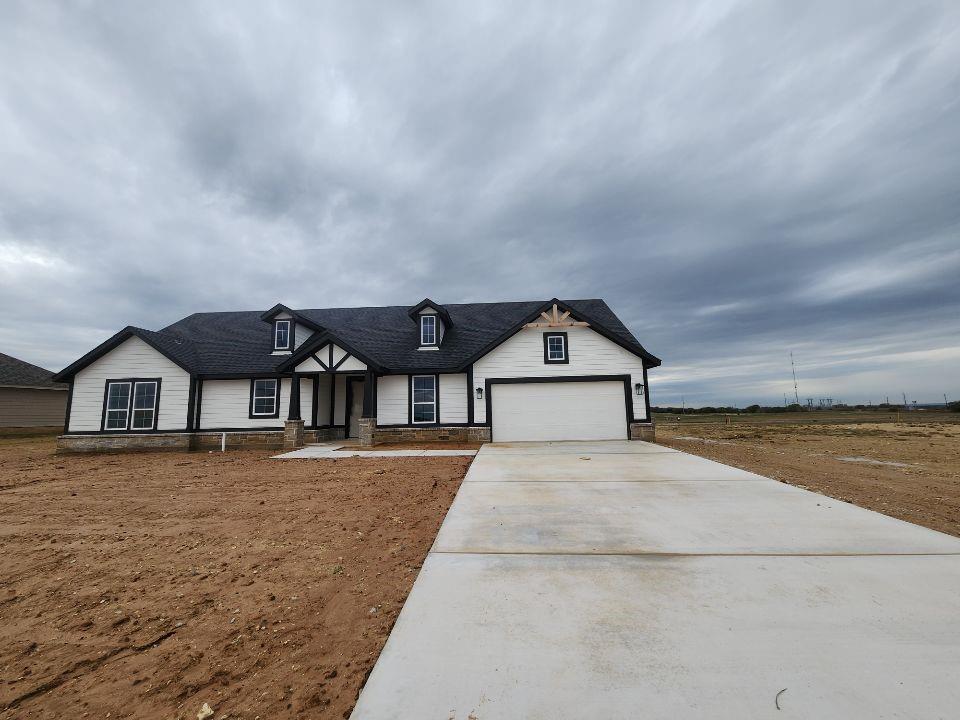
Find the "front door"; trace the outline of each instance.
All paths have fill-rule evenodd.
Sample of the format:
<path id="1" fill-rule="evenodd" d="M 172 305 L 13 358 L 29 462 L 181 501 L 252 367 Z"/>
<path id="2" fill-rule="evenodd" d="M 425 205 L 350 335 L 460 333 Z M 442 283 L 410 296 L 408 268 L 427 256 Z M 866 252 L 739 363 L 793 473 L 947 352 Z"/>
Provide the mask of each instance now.
<path id="1" fill-rule="evenodd" d="M 349 379 L 351 393 L 350 394 L 350 399 L 348 437 L 358 437 L 359 433 L 359 421 L 362 415 L 363 409 L 364 379 Z"/>

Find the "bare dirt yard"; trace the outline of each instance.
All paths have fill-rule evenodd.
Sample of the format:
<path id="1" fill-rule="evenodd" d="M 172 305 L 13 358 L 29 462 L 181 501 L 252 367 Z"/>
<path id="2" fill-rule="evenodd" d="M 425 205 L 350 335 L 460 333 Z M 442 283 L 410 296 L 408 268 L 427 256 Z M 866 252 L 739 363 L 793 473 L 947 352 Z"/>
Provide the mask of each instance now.
<path id="1" fill-rule="evenodd" d="M 466 457 L 276 461 L 267 452 L 165 453 L 56 456 L 50 437 L 0 440 L 0 718 L 195 718 L 205 702 L 219 718 L 339 718 L 347 716 L 382 647 L 472 458 Z"/>
<path id="2" fill-rule="evenodd" d="M 734 422 L 728 426 L 719 422 L 673 423 L 660 420 L 657 427 L 657 442 L 744 469 L 952 535 L 960 536 L 960 422 L 940 422 L 821 424 L 794 424 Z"/>

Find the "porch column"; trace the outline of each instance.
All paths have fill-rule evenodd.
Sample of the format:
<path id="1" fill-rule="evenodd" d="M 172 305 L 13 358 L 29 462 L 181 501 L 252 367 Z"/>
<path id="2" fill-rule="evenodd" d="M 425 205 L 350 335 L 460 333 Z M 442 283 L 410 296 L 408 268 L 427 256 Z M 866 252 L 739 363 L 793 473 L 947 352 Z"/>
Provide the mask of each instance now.
<path id="1" fill-rule="evenodd" d="M 367 370 L 365 377 L 363 403 L 361 418 L 372 418 L 376 417 L 375 399 L 376 377 L 372 370 Z"/>
<path id="2" fill-rule="evenodd" d="M 295 373 L 292 375 L 290 397 L 289 405 L 288 420 L 300 420 L 300 376 Z"/>
<path id="3" fill-rule="evenodd" d="M 369 447 L 375 445 L 376 413 L 376 375 L 369 368 L 365 377 L 362 414 L 359 423 L 359 442 L 361 446 Z"/>

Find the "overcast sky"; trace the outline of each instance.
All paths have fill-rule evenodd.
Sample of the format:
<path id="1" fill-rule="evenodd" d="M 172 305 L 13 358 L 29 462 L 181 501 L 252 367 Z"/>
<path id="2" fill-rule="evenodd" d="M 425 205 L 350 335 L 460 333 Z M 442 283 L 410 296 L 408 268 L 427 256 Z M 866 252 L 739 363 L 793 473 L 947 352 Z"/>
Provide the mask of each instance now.
<path id="1" fill-rule="evenodd" d="M 195 311 L 415 303 L 426 296 L 444 302 L 603 297 L 663 366 L 650 374 L 655 404 L 780 403 L 792 387 L 788 352 L 795 354 L 801 396 L 852 401 L 960 398 L 960 2 L 907 2 L 516 3 L 116 2 L 55 4 L 30 0 L 0 6 L 0 351 L 58 370 L 127 324 L 157 329 Z"/>

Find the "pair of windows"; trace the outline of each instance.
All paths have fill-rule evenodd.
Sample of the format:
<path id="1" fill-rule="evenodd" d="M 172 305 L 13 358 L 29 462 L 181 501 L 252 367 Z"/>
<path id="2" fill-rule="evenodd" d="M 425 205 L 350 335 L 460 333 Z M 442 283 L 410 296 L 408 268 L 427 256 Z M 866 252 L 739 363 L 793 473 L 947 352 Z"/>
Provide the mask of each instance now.
<path id="1" fill-rule="evenodd" d="M 279 416 L 279 381 L 275 378 L 269 379 L 255 379 L 251 380 L 249 418 L 275 418 Z"/>
<path id="2" fill-rule="evenodd" d="M 154 430 L 157 426 L 157 415 L 160 383 L 160 379 L 130 379 L 124 380 L 107 381 L 102 430 Z"/>

